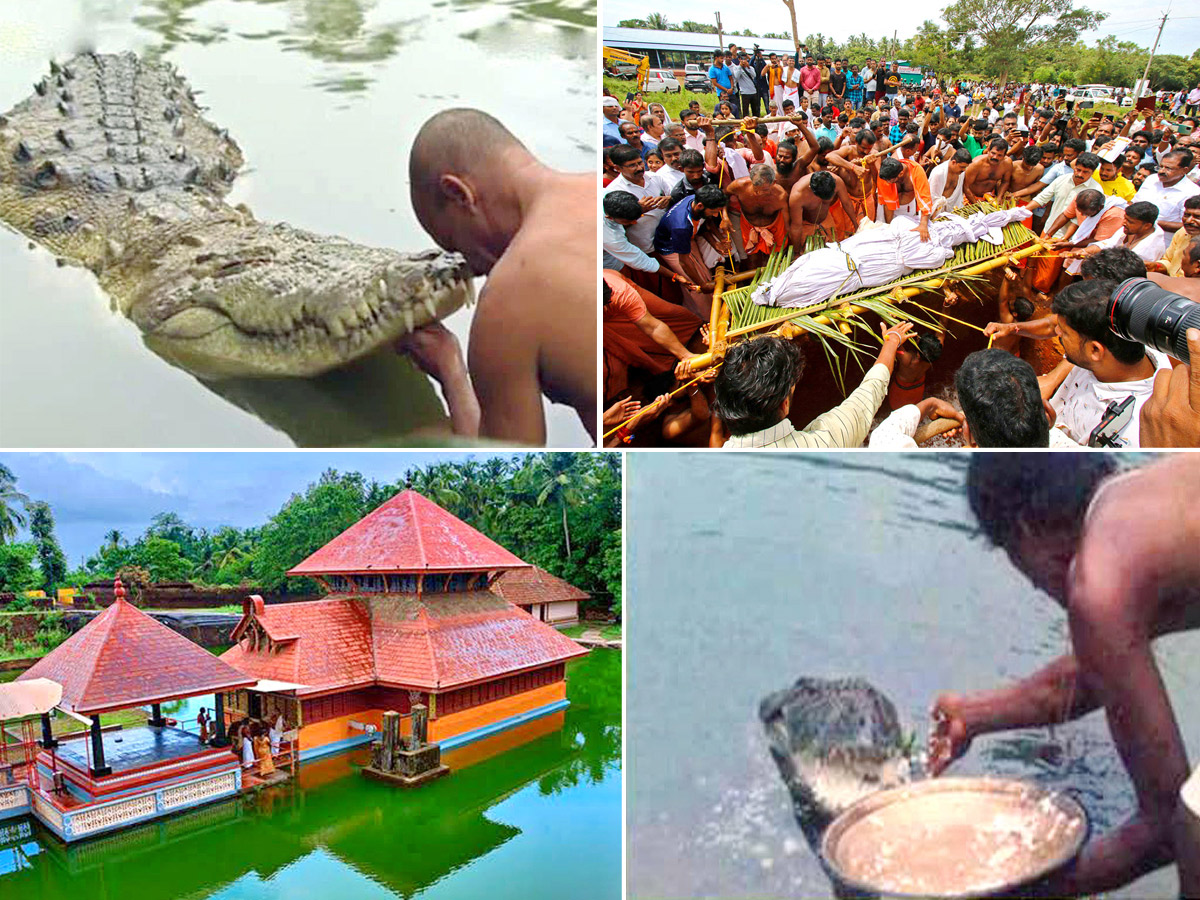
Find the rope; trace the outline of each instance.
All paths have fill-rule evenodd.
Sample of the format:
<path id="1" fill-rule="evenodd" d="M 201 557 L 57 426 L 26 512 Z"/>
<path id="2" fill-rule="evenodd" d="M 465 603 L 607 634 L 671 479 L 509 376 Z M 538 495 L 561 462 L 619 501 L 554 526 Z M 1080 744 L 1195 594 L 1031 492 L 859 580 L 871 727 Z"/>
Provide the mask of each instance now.
<path id="1" fill-rule="evenodd" d="M 644 410 L 640 410 L 623 422 L 603 434 L 602 438 L 607 438 L 624 428 L 628 427 L 636 420 L 648 413 L 649 407 Z M 700 380 L 704 373 L 702 371 L 701 375 L 682 385 L 668 394 L 668 398 L 673 398 L 678 394 Z M 717 362 L 708 368 L 718 369 L 724 362 Z"/>

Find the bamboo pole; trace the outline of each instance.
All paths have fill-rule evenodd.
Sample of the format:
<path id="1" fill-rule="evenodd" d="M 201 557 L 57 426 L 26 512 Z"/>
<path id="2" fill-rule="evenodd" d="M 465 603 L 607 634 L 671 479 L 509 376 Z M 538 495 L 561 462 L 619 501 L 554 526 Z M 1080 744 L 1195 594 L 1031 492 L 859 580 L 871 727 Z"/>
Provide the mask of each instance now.
<path id="1" fill-rule="evenodd" d="M 935 437 L 961 427 L 962 423 L 955 419 L 939 417 L 919 426 L 914 434 L 914 440 L 918 445 L 923 444 Z"/>
<path id="2" fill-rule="evenodd" d="M 722 295 L 724 291 L 725 279 L 724 267 L 719 265 L 716 270 L 714 280 L 714 288 L 710 314 L 709 335 L 710 347 L 715 345 L 716 336 L 722 303 Z"/>
<path id="3" fill-rule="evenodd" d="M 1036 254 L 1042 250 L 1042 244 L 1036 240 L 1029 246 L 1009 253 L 1005 253 L 953 273 L 968 276 L 982 274 L 1017 260 Z M 919 287 L 899 288 L 878 298 L 886 302 L 897 303 L 926 291 L 939 289 L 955 279 L 950 274 L 923 282 Z M 757 331 L 769 330 L 804 314 L 795 311 L 760 322 L 727 331 L 724 337 L 727 341 Z M 708 354 L 693 358 L 690 366 L 692 371 L 697 371 L 712 364 L 714 358 L 711 349 Z M 813 318 L 818 325 L 835 326 L 834 321 L 829 316 L 818 315 Z M 851 304 L 850 311 L 856 315 L 865 312 L 865 308 Z M 805 332 L 804 326 L 792 324 L 800 335 Z"/>
<path id="4" fill-rule="evenodd" d="M 792 116 L 780 116 L 756 117 L 756 124 L 769 124 L 785 122 L 793 122 L 799 117 L 794 115 Z M 715 126 L 720 125 L 740 125 L 744 124 L 744 118 L 712 118 L 709 123 Z M 807 116 L 805 120 L 807 125 Z"/>

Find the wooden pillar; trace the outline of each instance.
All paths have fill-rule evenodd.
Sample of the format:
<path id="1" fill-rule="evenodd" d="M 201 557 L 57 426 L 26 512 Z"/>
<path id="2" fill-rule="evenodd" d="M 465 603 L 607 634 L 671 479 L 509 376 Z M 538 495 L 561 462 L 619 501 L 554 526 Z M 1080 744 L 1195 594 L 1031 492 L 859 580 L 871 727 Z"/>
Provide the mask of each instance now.
<path id="1" fill-rule="evenodd" d="M 402 748 L 400 736 L 400 716 L 398 712 L 389 710 L 383 713 L 382 720 L 382 745 L 379 768 L 383 771 L 392 771 L 397 752 Z"/>
<path id="2" fill-rule="evenodd" d="M 412 729 L 409 749 L 414 751 L 419 749 L 427 743 L 428 710 L 424 705 L 419 703 L 412 706 Z"/>
<path id="3" fill-rule="evenodd" d="M 221 691 L 215 694 L 215 713 L 214 717 L 215 731 L 215 736 L 210 744 L 215 747 L 221 747 L 228 746 L 230 742 L 227 733 L 225 720 L 224 695 Z"/>
<path id="4" fill-rule="evenodd" d="M 58 742 L 53 736 L 51 720 L 48 712 L 41 714 L 42 739 L 41 746 L 48 749 L 57 746 Z"/>
<path id="5" fill-rule="evenodd" d="M 162 715 L 161 708 L 161 704 L 155 702 L 152 706 L 152 714 L 151 718 L 148 722 L 149 726 L 161 728 L 166 726 L 166 722 Z"/>
<path id="6" fill-rule="evenodd" d="M 95 777 L 110 775 L 112 771 L 105 763 L 103 740 L 99 715 L 92 715 L 91 720 L 90 738 L 91 736 L 93 763 L 90 773 Z"/>

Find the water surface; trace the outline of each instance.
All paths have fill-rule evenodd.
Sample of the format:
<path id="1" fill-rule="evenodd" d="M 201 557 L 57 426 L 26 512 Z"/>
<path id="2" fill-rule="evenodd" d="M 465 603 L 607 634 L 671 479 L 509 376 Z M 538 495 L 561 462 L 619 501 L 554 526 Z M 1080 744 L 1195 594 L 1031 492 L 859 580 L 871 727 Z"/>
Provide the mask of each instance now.
<path id="1" fill-rule="evenodd" d="M 628 467 L 628 865 L 630 898 L 707 897 L 829 897 L 831 889 L 792 818 L 790 798 L 769 756 L 756 711 L 761 698 L 803 676 L 864 676 L 893 700 L 907 729 L 916 729 L 922 746 L 927 735 L 928 712 L 937 693 L 991 688 L 1031 673 L 1068 649 L 1065 615 L 1047 596 L 1034 590 L 1001 553 L 979 538 L 962 489 L 968 457 L 960 454 L 686 454 L 634 454 Z M 1112 829 L 1136 808 L 1133 790 L 1099 712 L 1055 730 L 1033 729 L 978 739 L 950 774 L 1013 776 L 1072 793 L 1085 805 L 1097 830 Z M 1200 757 L 1200 633 L 1160 639 L 1155 648 L 1193 761 Z M 1176 875 L 1168 868 L 1110 896 L 1128 898 L 1176 896 Z"/>
<path id="2" fill-rule="evenodd" d="M 56 900 L 174 900 L 181 897 L 221 900 L 293 900 L 297 898 L 469 900 L 476 898 L 615 900 L 621 896 L 621 654 L 602 649 L 568 665 L 569 706 L 562 728 L 483 761 L 470 764 L 471 746 L 446 755 L 452 774 L 411 792 L 366 779 L 359 772 L 365 753 L 344 754 L 302 766 L 298 782 L 72 846 L 57 841 L 28 818 L 0 823 L 0 896 Z"/>
<path id="3" fill-rule="evenodd" d="M 575 171 L 595 170 L 595 0 L 104 0 L 0 0 L 0 113 L 27 97 L 53 57 L 61 59 L 88 48 L 107 53 L 131 50 L 173 62 L 193 86 L 211 121 L 228 130 L 247 160 L 227 200 L 248 204 L 258 218 L 406 251 L 433 246 L 411 212 L 407 179 L 408 150 L 419 126 L 433 113 L 452 106 L 476 106 L 494 114 L 550 166 Z M 53 256 L 0 227 L 0 446 L 132 447 L 444 444 L 447 421 L 441 399 L 427 378 L 390 353 L 324 378 L 264 386 L 242 382 L 223 385 L 218 392 L 143 347 L 137 327 L 112 311 L 89 271 L 57 267 Z M 545 402 L 550 446 L 591 445 L 573 409 Z M 446 323 L 465 346 L 472 311 L 453 314 Z"/>

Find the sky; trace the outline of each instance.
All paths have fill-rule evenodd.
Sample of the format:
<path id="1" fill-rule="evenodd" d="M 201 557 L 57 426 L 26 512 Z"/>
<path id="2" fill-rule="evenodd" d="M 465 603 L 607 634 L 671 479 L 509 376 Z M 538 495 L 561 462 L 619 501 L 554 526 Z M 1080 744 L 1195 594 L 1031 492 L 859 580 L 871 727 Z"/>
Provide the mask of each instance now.
<path id="1" fill-rule="evenodd" d="M 382 483 L 399 480 L 408 468 L 449 460 L 481 459 L 518 454 L 418 452 L 265 452 L 56 453 L 0 452 L 0 463 L 11 469 L 17 480 L 17 489 L 34 499 L 49 502 L 55 517 L 56 533 L 72 569 L 101 545 L 105 533 L 115 527 L 130 539 L 140 536 L 156 513 L 172 510 L 193 526 L 211 529 L 223 525 L 247 527 L 264 523 L 294 493 L 302 492 L 328 468 L 359 472 Z"/>
<path id="2" fill-rule="evenodd" d="M 940 14 L 946 3 L 897 3 L 892 0 L 859 0 L 854 4 L 853 15 L 833 15 L 816 18 L 806 14 L 812 5 L 796 4 L 800 36 L 822 33 L 842 42 L 853 34 L 864 32 L 876 39 L 897 31 L 900 40 L 914 33 L 922 20 L 931 19 L 944 28 L 946 24 Z M 1148 48 L 1153 44 L 1161 15 L 1169 9 L 1167 0 L 1148 3 L 1130 0 L 1079 0 L 1078 4 L 1109 15 L 1096 31 L 1082 36 L 1090 44 L 1109 33 Z M 602 25 L 615 26 L 622 19 L 638 18 L 659 11 L 673 22 L 688 20 L 715 23 L 714 4 L 702 5 L 681 0 L 606 0 L 602 5 Z M 725 31 L 739 31 L 748 27 L 753 31 L 790 32 L 790 18 L 786 6 L 779 0 L 742 0 L 720 10 Z M 1171 15 L 1164 30 L 1158 52 L 1179 54 L 1188 58 L 1200 45 L 1200 6 L 1186 0 L 1172 0 Z"/>

